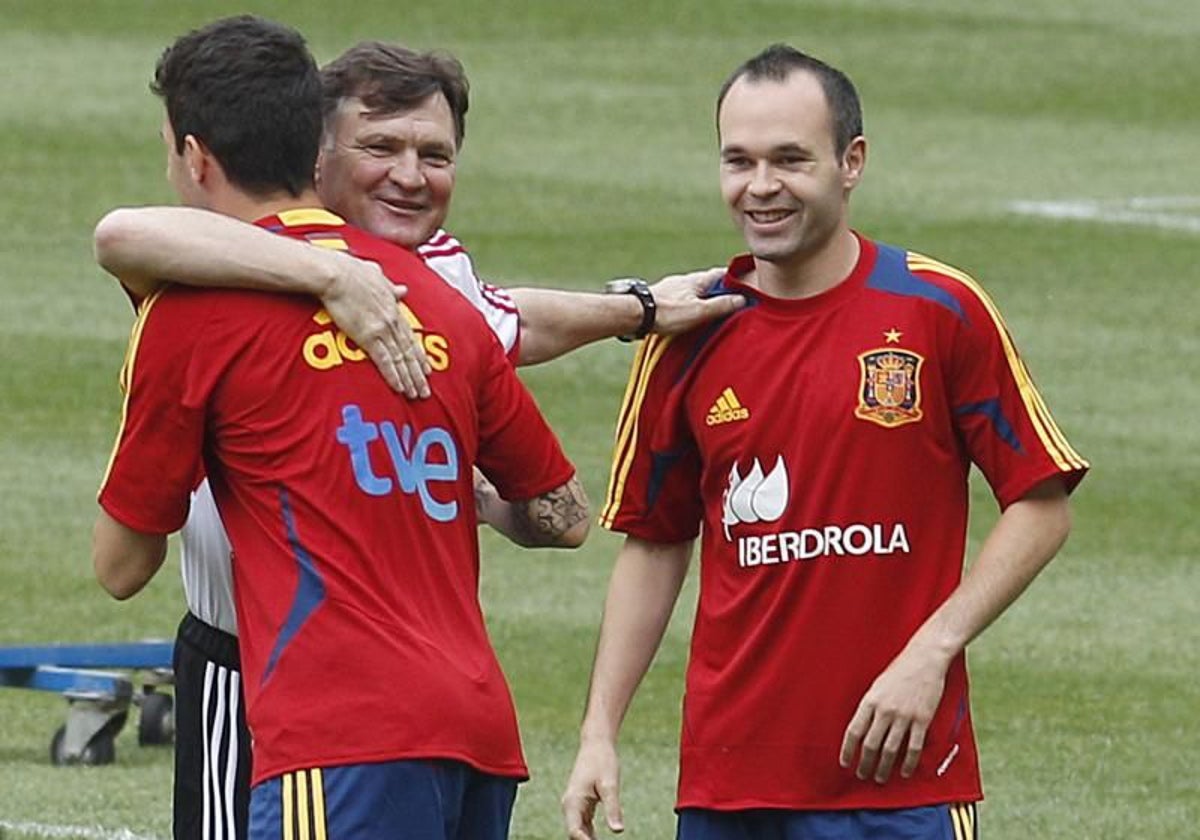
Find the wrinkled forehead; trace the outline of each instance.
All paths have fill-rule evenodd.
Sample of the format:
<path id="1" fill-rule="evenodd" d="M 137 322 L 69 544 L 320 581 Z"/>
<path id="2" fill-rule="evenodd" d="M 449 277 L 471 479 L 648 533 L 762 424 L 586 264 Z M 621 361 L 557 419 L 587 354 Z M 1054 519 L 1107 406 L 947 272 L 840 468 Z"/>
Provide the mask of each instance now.
<path id="1" fill-rule="evenodd" d="M 448 102 L 440 92 L 436 92 L 411 106 L 389 107 L 371 107 L 359 97 L 344 97 L 326 118 L 325 131 L 327 137 L 342 137 L 367 131 L 388 133 L 394 131 L 404 131 L 418 128 L 423 135 L 445 139 L 453 145 L 456 134 L 454 118 Z"/>

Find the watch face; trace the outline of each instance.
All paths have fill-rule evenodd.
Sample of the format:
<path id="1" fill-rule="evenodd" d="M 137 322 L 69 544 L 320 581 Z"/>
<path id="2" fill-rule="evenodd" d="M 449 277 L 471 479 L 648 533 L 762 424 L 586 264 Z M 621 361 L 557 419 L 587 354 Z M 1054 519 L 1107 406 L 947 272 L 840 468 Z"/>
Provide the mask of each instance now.
<path id="1" fill-rule="evenodd" d="M 606 282 L 605 289 L 606 293 L 618 294 L 629 293 L 639 284 L 645 283 L 635 278 L 620 278 Z"/>

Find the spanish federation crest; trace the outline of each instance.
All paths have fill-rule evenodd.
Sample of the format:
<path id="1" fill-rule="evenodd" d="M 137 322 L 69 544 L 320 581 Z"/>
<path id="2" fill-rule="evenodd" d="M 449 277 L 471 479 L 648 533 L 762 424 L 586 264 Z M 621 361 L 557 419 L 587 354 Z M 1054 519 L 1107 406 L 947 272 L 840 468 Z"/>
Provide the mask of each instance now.
<path id="1" fill-rule="evenodd" d="M 893 428 L 909 423 L 919 421 L 922 417 L 919 375 L 924 359 L 918 354 L 895 348 L 885 348 L 867 352 L 858 356 L 861 374 L 858 403 L 854 416 L 888 428 Z"/>

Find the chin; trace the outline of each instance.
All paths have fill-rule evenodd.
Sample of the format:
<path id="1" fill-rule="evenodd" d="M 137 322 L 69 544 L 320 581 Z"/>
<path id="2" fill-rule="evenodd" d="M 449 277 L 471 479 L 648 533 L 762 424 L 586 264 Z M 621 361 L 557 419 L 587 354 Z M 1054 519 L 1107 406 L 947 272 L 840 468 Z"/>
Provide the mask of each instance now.
<path id="1" fill-rule="evenodd" d="M 372 232 L 381 237 L 397 245 L 412 250 L 429 236 L 423 233 L 427 227 L 416 220 L 408 220 L 400 221 L 393 217 L 385 217 L 378 220 L 377 224 L 372 227 Z"/>
<path id="2" fill-rule="evenodd" d="M 787 262 L 797 254 L 800 249 L 789 243 L 748 243 L 750 252 L 756 259 L 771 263 Z"/>

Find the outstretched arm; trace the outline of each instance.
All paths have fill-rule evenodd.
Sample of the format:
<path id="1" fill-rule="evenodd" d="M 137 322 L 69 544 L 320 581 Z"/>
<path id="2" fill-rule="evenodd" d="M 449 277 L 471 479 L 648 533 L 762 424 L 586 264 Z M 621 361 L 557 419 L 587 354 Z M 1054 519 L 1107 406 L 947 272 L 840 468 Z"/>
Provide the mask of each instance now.
<path id="1" fill-rule="evenodd" d="M 859 705 L 845 733 L 840 758 L 842 767 L 856 766 L 857 777 L 886 783 L 898 759 L 902 778 L 912 776 L 923 751 L 926 730 L 940 702 L 949 664 L 965 647 L 1011 605 L 1061 548 L 1070 530 L 1070 514 L 1066 491 L 1058 478 L 1041 483 L 1004 511 L 986 540 L 975 563 L 949 598 L 930 616 L 868 690 Z"/>
<path id="2" fill-rule="evenodd" d="M 518 365 L 529 365 L 551 360 L 584 345 L 599 340 L 633 333 L 641 323 L 644 309 L 632 294 L 601 294 L 526 287 L 508 289 L 520 313 L 521 333 Z M 654 333 L 673 334 L 686 331 L 707 321 L 728 315 L 745 304 L 741 295 L 724 295 L 708 298 L 703 296 L 722 277 L 723 269 L 710 269 L 665 277 L 650 287 L 656 306 Z"/>
<path id="3" fill-rule="evenodd" d="M 624 830 L 619 793 L 619 763 L 616 746 L 619 729 L 635 692 L 658 649 L 686 575 L 692 548 L 692 542 L 661 544 L 628 537 L 618 555 L 608 589 L 576 761 L 561 800 L 568 836 L 573 840 L 595 840 L 593 822 L 597 806 L 603 804 L 607 825 L 613 831 Z"/>
<path id="4" fill-rule="evenodd" d="M 391 387 L 411 397 L 427 396 L 428 361 L 395 303 L 406 293 L 404 287 L 391 283 L 376 264 L 279 236 L 224 215 L 200 209 L 181 207 L 143 207 L 112 210 L 98 224 L 93 235 L 97 262 L 139 298 L 147 296 L 166 279 L 197 286 L 246 288 L 317 296 L 340 329 L 367 352 Z"/>

